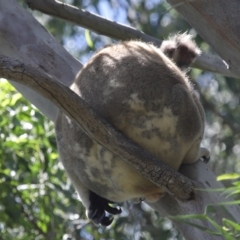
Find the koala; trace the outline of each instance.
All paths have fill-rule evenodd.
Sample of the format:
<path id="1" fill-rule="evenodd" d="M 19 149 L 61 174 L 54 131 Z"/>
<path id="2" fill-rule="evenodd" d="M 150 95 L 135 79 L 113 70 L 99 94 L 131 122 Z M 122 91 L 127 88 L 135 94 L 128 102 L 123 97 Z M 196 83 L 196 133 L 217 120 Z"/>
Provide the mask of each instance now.
<path id="1" fill-rule="evenodd" d="M 182 163 L 193 163 L 202 157 L 205 161 L 209 159 L 209 150 L 199 147 L 203 137 L 205 117 L 203 109 L 185 73 L 187 68 L 196 58 L 200 51 L 189 35 L 185 34 L 178 34 L 163 42 L 160 49 L 152 44 L 139 41 L 128 41 L 110 45 L 98 51 L 80 71 L 71 86 L 72 90 L 89 104 L 98 114 L 131 140 L 165 163 L 177 171 Z M 88 136 L 86 132 L 74 121 L 63 113 L 59 112 L 55 124 L 57 143 L 61 161 L 83 204 L 87 210 L 87 215 L 94 223 L 108 226 L 113 220 L 113 215 L 121 213 L 121 208 L 111 206 L 111 203 L 116 203 L 128 200 L 145 200 L 149 202 L 156 202 L 164 195 L 164 191 L 141 175 L 127 163 Z"/>

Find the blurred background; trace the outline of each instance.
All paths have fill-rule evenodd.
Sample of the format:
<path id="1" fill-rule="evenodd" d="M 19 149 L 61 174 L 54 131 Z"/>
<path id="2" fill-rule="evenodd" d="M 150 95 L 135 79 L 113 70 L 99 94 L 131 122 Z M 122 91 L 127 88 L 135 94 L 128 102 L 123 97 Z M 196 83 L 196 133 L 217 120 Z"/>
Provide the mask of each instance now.
<path id="1" fill-rule="evenodd" d="M 35 239 L 92 240 L 96 239 L 107 240 L 113 239 L 120 240 L 167 239 L 171 240 L 182 239 L 181 235 L 168 219 L 162 217 L 144 204 L 134 205 L 130 202 L 122 203 L 123 213 L 115 218 L 114 223 L 106 229 L 95 225 L 86 218 L 84 209 L 81 204 L 58 159 L 53 123 L 40 114 L 37 109 L 23 98 L 6 80 L 0 79 L 0 240 L 30 240 Z M 197 91 L 206 112 L 206 128 L 203 146 L 211 150 L 211 159 L 210 166 L 217 175 L 224 173 L 240 173 L 240 109 L 239 105 L 240 97 L 240 87 L 239 80 L 192 68 L 189 74 L 194 86 Z M 129 25 L 162 40 L 177 32 L 187 32 L 193 35 L 198 45 L 203 52 L 214 54 L 208 44 L 204 42 L 191 26 L 164 0 L 66 0 L 65 2 L 123 24 Z M 98 49 L 105 45 L 114 42 L 109 37 L 101 36 L 69 23 L 35 11 L 31 12 L 51 34 L 76 58 L 84 64 L 94 53 Z M 226 186 L 230 186 L 231 182 L 226 182 Z"/>

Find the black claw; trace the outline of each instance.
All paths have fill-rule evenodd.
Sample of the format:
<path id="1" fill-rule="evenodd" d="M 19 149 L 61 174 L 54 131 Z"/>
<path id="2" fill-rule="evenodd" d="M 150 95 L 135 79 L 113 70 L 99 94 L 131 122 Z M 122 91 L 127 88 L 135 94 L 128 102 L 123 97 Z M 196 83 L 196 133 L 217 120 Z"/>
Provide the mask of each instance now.
<path id="1" fill-rule="evenodd" d="M 121 209 L 122 208 L 109 206 L 109 204 L 114 203 L 102 197 L 101 197 L 93 192 L 90 192 L 89 198 L 90 204 L 88 211 L 88 218 L 92 220 L 95 224 L 99 224 L 103 226 L 107 226 L 111 224 L 113 220 L 113 217 L 111 216 L 106 216 L 106 212 L 110 214 L 116 215 L 122 213 Z"/>
<path id="2" fill-rule="evenodd" d="M 119 214 L 122 212 L 121 208 L 117 207 L 112 207 L 108 205 L 106 205 L 105 211 L 107 211 L 109 213 L 114 215 Z"/>
<path id="3" fill-rule="evenodd" d="M 186 199 L 190 201 L 195 199 L 195 195 L 194 191 L 191 191 L 191 192 L 188 199 Z"/>
<path id="4" fill-rule="evenodd" d="M 107 216 L 108 217 L 104 217 L 101 222 L 100 224 L 103 226 L 108 226 L 112 223 L 114 218 L 113 217 Z"/>
<path id="5" fill-rule="evenodd" d="M 210 160 L 210 156 L 202 156 L 201 159 L 203 162 L 207 164 Z"/>

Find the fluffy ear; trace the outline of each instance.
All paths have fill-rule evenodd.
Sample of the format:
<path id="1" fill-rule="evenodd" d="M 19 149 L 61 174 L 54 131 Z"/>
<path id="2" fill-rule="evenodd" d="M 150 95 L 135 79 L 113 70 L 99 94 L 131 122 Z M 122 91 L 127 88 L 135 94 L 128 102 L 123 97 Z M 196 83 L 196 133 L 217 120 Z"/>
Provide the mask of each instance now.
<path id="1" fill-rule="evenodd" d="M 174 62 L 180 69 L 184 70 L 186 69 L 193 63 L 197 56 L 201 53 L 200 49 L 196 46 L 195 42 L 192 40 L 192 36 L 187 34 L 188 33 L 185 33 L 181 34 L 177 34 L 164 41 L 163 42 L 160 48 L 162 52 Z"/>

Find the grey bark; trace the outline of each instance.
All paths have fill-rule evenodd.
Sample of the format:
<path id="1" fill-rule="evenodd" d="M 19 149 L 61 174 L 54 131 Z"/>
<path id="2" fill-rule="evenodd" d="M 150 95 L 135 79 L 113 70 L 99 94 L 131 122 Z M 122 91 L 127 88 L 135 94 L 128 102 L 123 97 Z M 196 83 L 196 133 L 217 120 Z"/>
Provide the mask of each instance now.
<path id="1" fill-rule="evenodd" d="M 52 0 L 44 0 L 40 1 L 36 0 L 24 0 L 29 6 L 32 9 L 38 10 L 49 15 L 57 17 L 91 30 L 97 33 L 119 40 L 140 39 L 146 42 L 152 42 L 158 46 L 160 46 L 162 41 L 146 34 L 131 27 L 114 22 L 100 16 L 64 3 L 58 1 Z M 240 75 L 235 73 L 228 69 L 228 65 L 217 55 L 212 55 L 203 53 L 198 57 L 193 66 L 203 70 L 219 73 L 226 76 L 240 78 Z"/>
<path id="2" fill-rule="evenodd" d="M 43 75 L 47 73 L 66 85 L 69 85 L 74 77 L 81 67 L 80 63 L 64 50 L 63 47 L 56 43 L 54 39 L 32 18 L 32 16 L 19 6 L 15 0 L 0 0 L 0 54 L 3 58 L 7 59 L 11 58 L 37 69 L 43 71 Z M 186 203 L 180 202 L 169 196 L 167 196 L 157 203 L 151 206 L 165 216 L 180 214 L 185 214 L 202 213 L 207 204 L 224 202 L 230 200 L 215 192 L 196 191 L 197 200 Z M 218 182 L 216 182 L 216 177 L 207 166 L 200 162 L 192 165 L 184 165 L 180 171 L 193 180 L 195 186 L 204 189 L 218 188 L 223 186 Z M 46 98 L 37 96 L 35 92 L 26 90 L 25 86 L 20 86 L 19 90 L 49 118 L 54 120 L 57 112 L 57 107 L 53 104 L 46 101 Z M 223 237 L 215 237 L 193 227 L 173 220 L 173 221 L 186 239 L 200 239 L 223 239 Z M 226 211 L 222 212 L 218 207 L 213 219 L 221 224 L 221 218 L 231 218 L 240 223 L 240 210 L 238 206 L 226 206 Z M 214 229 L 209 223 L 199 220 L 198 219 L 197 224 Z M 190 220 L 193 224 L 196 220 Z M 3 72 L 0 72 L 1 77 Z"/>
<path id="3" fill-rule="evenodd" d="M 240 11 L 240 2 L 237 0 L 216 0 L 187 1 L 177 0 L 167 0 L 173 6 L 179 4 L 177 9 L 188 22 L 195 28 L 198 33 L 225 61 L 229 66 L 230 71 L 234 73 L 239 76 L 240 72 L 240 29 L 239 13 Z"/>
<path id="4" fill-rule="evenodd" d="M 82 65 L 75 59 L 40 25 L 36 19 L 31 16 L 28 12 L 23 10 L 21 6 L 15 1 L 8 1 L 0 0 L 0 54 L 21 61 L 27 65 L 29 64 L 34 67 L 39 68 L 48 74 L 53 76 L 61 82 L 68 86 L 69 86 Z M 54 120 L 58 110 L 56 107 L 52 106 L 52 103 L 45 98 L 42 97 L 37 93 L 18 83 L 12 82 L 10 83 L 31 101 L 43 114 L 52 120 Z"/>

